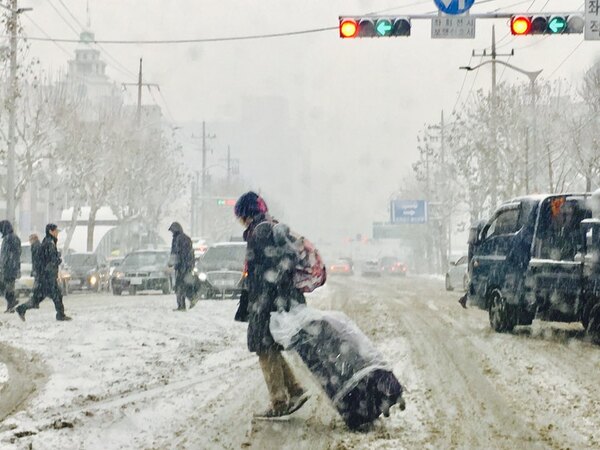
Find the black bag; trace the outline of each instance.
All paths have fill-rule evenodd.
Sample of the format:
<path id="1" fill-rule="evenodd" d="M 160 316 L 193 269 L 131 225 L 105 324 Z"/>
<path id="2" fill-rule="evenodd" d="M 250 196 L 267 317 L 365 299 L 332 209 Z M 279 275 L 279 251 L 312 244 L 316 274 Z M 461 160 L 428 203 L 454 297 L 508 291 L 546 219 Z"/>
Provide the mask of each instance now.
<path id="1" fill-rule="evenodd" d="M 287 316 L 283 313 L 275 313 L 279 319 L 289 317 L 290 321 L 284 323 L 271 316 L 271 331 L 276 341 L 281 344 L 288 350 L 295 350 L 322 387 L 350 429 L 356 429 L 377 419 L 382 413 L 386 416 L 391 405 L 398 404 L 403 408 L 402 387 L 379 352 L 374 347 L 369 340 L 348 317 L 340 313 L 313 311 L 307 307 L 294 310 Z M 280 337 L 288 335 L 288 343 Z"/>
<path id="2" fill-rule="evenodd" d="M 243 290 L 240 297 L 237 310 L 234 317 L 234 320 L 240 322 L 248 322 L 248 290 Z"/>

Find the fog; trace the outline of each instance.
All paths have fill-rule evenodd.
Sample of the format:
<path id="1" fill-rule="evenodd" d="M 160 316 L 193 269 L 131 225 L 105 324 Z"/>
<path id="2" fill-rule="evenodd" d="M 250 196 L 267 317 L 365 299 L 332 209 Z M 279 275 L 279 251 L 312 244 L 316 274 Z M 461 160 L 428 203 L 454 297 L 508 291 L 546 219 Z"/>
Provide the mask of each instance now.
<path id="1" fill-rule="evenodd" d="M 466 75 L 457 67 L 481 61 L 471 57 L 472 50 L 490 49 L 491 25 L 495 25 L 500 53 L 516 50 L 509 62 L 529 70 L 543 69 L 545 79 L 574 79 L 593 62 L 597 43 L 587 40 L 563 63 L 582 39 L 582 35 L 514 38 L 508 35 L 507 20 L 479 20 L 474 40 L 431 40 L 429 20 L 414 20 L 410 38 L 341 40 L 338 36 L 337 17 L 341 14 L 357 15 L 377 11 L 400 15 L 431 12 L 436 8 L 431 1 L 337 1 L 225 0 L 217 2 L 190 0 L 106 0 L 89 2 L 91 25 L 97 39 L 149 40 L 224 37 L 276 33 L 326 27 L 334 28 L 328 31 L 269 39 L 172 45 L 103 45 L 101 58 L 108 63 L 107 73 L 116 83 L 136 81 L 139 57 L 144 60 L 144 82 L 159 84 L 162 95 L 143 90 L 143 103 L 158 103 L 166 120 L 171 122 L 184 149 L 186 166 L 192 171 L 200 169 L 199 140 L 190 138 L 201 133 L 201 122 L 206 120 L 207 132 L 217 134 L 209 143 L 208 167 L 213 179 L 225 176 L 222 168 L 228 145 L 239 164 L 244 187 L 260 190 L 266 200 L 274 205 L 274 214 L 317 240 L 334 240 L 359 233 L 370 235 L 372 222 L 387 220 L 389 197 L 412 176 L 411 165 L 417 160 L 417 136 L 424 124 L 437 121 L 442 109 L 448 113 L 462 105 L 476 89 L 490 89 L 490 67 Z M 50 36 L 64 38 L 78 37 L 46 0 L 23 0 L 20 5 L 34 7 L 22 21 L 27 36 L 43 36 L 39 28 Z M 581 9 L 580 1 L 497 1 L 479 2 L 471 10 L 475 13 L 494 11 L 567 11 Z M 29 53 L 39 57 L 41 66 L 50 74 L 65 69 L 68 58 L 78 44 L 31 41 Z M 62 0 L 81 24 L 86 22 L 86 0 Z M 499 81 L 524 81 L 519 74 L 498 70 Z M 187 197 L 175 213 L 184 224 L 189 220 Z M 58 2 L 52 2 L 74 29 L 79 27 Z M 135 87 L 125 90 L 130 103 L 136 103 Z"/>

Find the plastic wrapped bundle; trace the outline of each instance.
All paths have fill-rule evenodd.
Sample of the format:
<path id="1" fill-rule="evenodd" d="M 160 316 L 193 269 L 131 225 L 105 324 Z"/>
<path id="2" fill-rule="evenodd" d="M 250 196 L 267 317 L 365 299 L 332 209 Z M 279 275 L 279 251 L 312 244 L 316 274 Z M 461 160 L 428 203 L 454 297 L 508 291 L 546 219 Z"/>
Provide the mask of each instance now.
<path id="1" fill-rule="evenodd" d="M 282 312 L 272 313 L 270 327 L 274 339 L 288 350 L 296 351 L 320 384 L 348 426 L 352 429 L 373 421 L 383 413 L 387 415 L 389 408 L 400 401 L 402 396 L 402 387 L 381 354 L 353 322 L 343 313 L 317 310 L 301 305 L 291 309 L 290 313 Z"/>

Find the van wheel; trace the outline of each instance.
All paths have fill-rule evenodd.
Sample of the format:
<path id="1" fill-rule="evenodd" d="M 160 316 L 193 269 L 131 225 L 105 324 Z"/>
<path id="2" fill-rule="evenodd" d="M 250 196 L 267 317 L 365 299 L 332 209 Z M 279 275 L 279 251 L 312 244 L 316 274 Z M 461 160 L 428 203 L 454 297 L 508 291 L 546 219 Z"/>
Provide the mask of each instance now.
<path id="1" fill-rule="evenodd" d="M 595 344 L 600 344 L 600 303 L 596 303 L 593 307 L 590 312 L 588 325 L 586 329 L 587 334 Z"/>
<path id="2" fill-rule="evenodd" d="M 453 290 L 453 286 L 452 288 L 451 284 L 449 275 L 446 275 L 445 280 L 445 287 L 446 291 L 451 291 Z"/>
<path id="3" fill-rule="evenodd" d="M 512 331 L 517 322 L 516 308 L 512 305 L 508 304 L 506 300 L 498 289 L 494 289 L 490 295 L 488 305 L 489 319 L 492 330 L 493 329 L 497 332 L 508 332 Z"/>

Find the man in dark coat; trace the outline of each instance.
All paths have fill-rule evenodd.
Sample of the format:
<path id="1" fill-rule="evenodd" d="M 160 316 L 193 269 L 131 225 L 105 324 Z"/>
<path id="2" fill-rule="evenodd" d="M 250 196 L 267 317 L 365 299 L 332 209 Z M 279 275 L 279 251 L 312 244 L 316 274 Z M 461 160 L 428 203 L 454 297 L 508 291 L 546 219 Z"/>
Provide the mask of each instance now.
<path id="1" fill-rule="evenodd" d="M 177 222 L 173 222 L 169 228 L 173 236 L 171 248 L 171 265 L 174 267 L 176 275 L 175 289 L 177 302 L 177 307 L 175 311 L 186 311 L 186 295 L 190 300 L 190 309 L 194 304 L 194 297 L 191 293 L 190 287 L 193 286 L 193 278 L 194 260 L 195 262 L 193 247 L 191 239 L 184 233 L 181 225 Z"/>
<path id="2" fill-rule="evenodd" d="M 293 271 L 294 263 L 291 256 L 275 243 L 273 232 L 275 222 L 267 213 L 268 209 L 263 199 L 253 192 L 248 192 L 240 197 L 235 206 L 235 214 L 245 227 L 244 239 L 247 243 L 247 272 L 248 319 L 247 342 L 249 351 L 257 353 L 259 361 L 270 396 L 271 405 L 265 412 L 254 416 L 268 418 L 288 415 L 300 408 L 308 400 L 308 395 L 298 382 L 282 354 L 282 347 L 274 341 L 269 328 L 271 312 L 283 309 L 288 310 L 292 302 L 305 303 L 303 294 L 296 289 L 293 283 Z"/>
<path id="3" fill-rule="evenodd" d="M 72 319 L 65 314 L 62 299 L 62 294 L 58 282 L 59 267 L 62 261 L 57 246 L 58 235 L 60 230 L 55 224 L 48 224 L 46 227 L 46 235 L 40 246 L 38 258 L 40 271 L 30 300 L 26 303 L 19 305 L 15 310 L 24 322 L 27 309 L 36 308 L 39 303 L 47 297 L 50 297 L 54 302 L 56 313 L 56 320 L 61 321 L 68 321 Z"/>
<path id="4" fill-rule="evenodd" d="M 5 312 L 14 312 L 14 309 L 18 303 L 16 299 L 15 286 L 16 279 L 20 277 L 21 241 L 16 235 L 13 230 L 12 224 L 5 219 L 0 222 L 0 232 L 2 235 L 2 247 L 0 251 L 0 290 L 3 294 L 7 302 L 7 308 Z"/>

